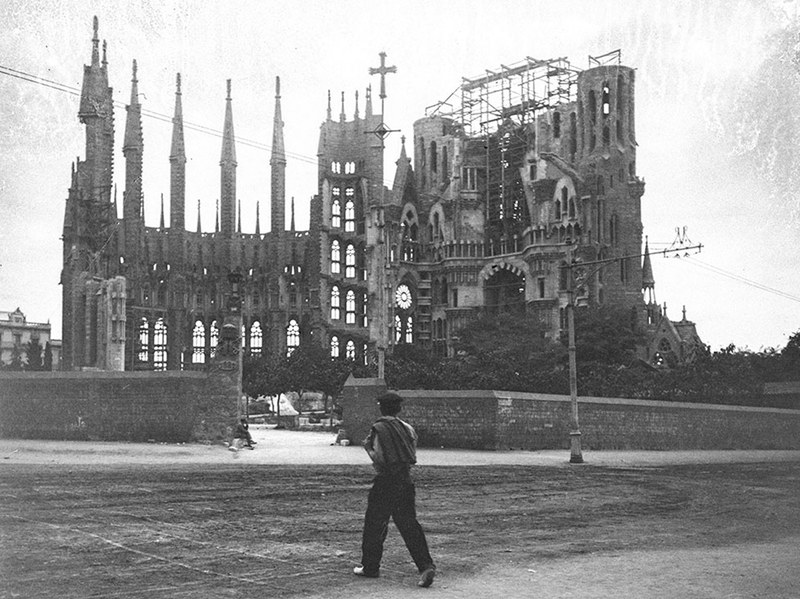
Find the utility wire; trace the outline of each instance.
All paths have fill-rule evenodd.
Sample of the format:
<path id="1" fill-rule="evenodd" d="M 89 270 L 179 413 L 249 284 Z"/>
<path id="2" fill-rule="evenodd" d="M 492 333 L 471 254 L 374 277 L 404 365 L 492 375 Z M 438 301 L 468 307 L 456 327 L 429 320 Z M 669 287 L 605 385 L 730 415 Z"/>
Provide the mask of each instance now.
<path id="1" fill-rule="evenodd" d="M 16 78 L 31 83 L 73 95 L 80 96 L 81 92 L 79 88 L 40 77 L 2 65 L 0 65 L 0 74 Z M 217 137 L 222 139 L 223 133 L 217 129 L 183 120 L 183 124 L 186 128 Z M 268 152 L 272 152 L 272 146 L 268 144 L 242 137 L 236 136 L 236 142 L 251 147 Z M 286 156 L 298 161 L 318 165 L 318 159 L 304 154 L 285 150 Z M 172 123 L 172 117 L 147 109 L 142 108 L 142 115 L 165 122 Z M 116 107 L 125 109 L 127 105 L 123 102 L 115 100 L 113 102 Z"/>
<path id="2" fill-rule="evenodd" d="M 708 264 L 690 256 L 688 262 L 696 266 L 733 280 L 735 280 L 749 286 L 793 301 L 800 302 L 800 297 L 775 289 L 718 267 Z"/>

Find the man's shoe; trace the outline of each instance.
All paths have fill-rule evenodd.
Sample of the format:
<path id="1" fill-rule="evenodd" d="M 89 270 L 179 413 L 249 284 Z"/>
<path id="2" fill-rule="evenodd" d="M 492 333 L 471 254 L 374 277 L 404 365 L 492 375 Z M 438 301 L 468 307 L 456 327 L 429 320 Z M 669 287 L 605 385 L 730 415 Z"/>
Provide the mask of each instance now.
<path id="1" fill-rule="evenodd" d="M 436 571 L 434 567 L 429 567 L 422 572 L 417 586 L 424 588 L 430 587 L 433 583 Z"/>
<path id="2" fill-rule="evenodd" d="M 379 573 L 375 572 L 375 573 L 365 571 L 364 566 L 358 566 L 353 569 L 353 573 L 357 576 L 368 578 L 379 578 Z"/>

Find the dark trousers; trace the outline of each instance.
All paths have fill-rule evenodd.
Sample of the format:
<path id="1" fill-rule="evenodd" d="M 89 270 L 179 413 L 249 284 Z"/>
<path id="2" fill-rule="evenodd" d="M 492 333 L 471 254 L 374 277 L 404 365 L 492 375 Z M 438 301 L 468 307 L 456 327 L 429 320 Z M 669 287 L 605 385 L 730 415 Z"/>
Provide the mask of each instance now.
<path id="1" fill-rule="evenodd" d="M 384 542 L 387 535 L 389 519 L 393 519 L 417 567 L 420 572 L 434 565 L 429 550 L 424 532 L 416 517 L 415 498 L 415 486 L 409 475 L 379 475 L 374 479 L 372 488 L 369 493 L 362 540 L 362 565 L 366 573 L 375 574 L 379 572 Z"/>

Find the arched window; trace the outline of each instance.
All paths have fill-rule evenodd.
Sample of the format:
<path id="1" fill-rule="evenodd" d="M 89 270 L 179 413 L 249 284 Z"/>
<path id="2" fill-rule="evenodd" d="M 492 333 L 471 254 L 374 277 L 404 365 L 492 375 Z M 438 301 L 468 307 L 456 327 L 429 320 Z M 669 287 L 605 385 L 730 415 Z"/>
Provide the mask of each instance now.
<path id="1" fill-rule="evenodd" d="M 367 328 L 368 324 L 368 294 L 363 292 L 362 305 L 362 326 Z"/>
<path id="2" fill-rule="evenodd" d="M 253 355 L 259 355 L 262 353 L 263 341 L 263 332 L 259 321 L 255 321 L 250 328 L 250 353 Z"/>
<path id="3" fill-rule="evenodd" d="M 333 240 L 331 243 L 331 274 L 339 274 L 341 271 L 341 260 L 340 245 L 338 240 Z"/>
<path id="4" fill-rule="evenodd" d="M 437 154 L 437 146 L 435 141 L 431 141 L 430 146 L 430 162 L 429 160 L 430 168 L 432 173 L 436 173 L 438 165 L 437 162 L 438 159 Z"/>
<path id="5" fill-rule="evenodd" d="M 346 248 L 345 265 L 346 265 L 345 272 L 345 276 L 348 278 L 356 278 L 356 255 L 355 248 L 353 244 L 348 244 Z"/>
<path id="6" fill-rule="evenodd" d="M 197 320 L 195 323 L 192 334 L 193 345 L 192 360 L 193 364 L 205 364 L 205 327 L 201 320 Z"/>
<path id="7" fill-rule="evenodd" d="M 446 182 L 449 178 L 449 164 L 448 147 L 445 145 L 443 145 L 442 150 L 442 180 Z"/>
<path id="8" fill-rule="evenodd" d="M 338 320 L 340 317 L 340 290 L 338 286 L 333 286 L 331 290 L 331 314 L 330 318 L 333 320 Z"/>
<path id="9" fill-rule="evenodd" d="M 413 343 L 413 317 L 409 315 L 406 322 L 405 339 L 405 343 L 409 344 Z"/>
<path id="10" fill-rule="evenodd" d="M 354 174 L 355 172 L 355 166 L 356 168 L 355 162 L 349 161 L 345 163 L 345 174 Z"/>
<path id="11" fill-rule="evenodd" d="M 290 319 L 286 332 L 287 346 L 287 356 L 290 356 L 300 344 L 300 330 L 299 325 L 295 319 Z"/>
<path id="12" fill-rule="evenodd" d="M 395 314 L 395 342 L 400 343 L 402 336 L 402 322 L 399 315 Z"/>
<path id="13" fill-rule="evenodd" d="M 553 114 L 553 138 L 560 138 L 561 134 L 561 113 L 556 110 Z"/>
<path id="14" fill-rule="evenodd" d="M 345 231 L 350 232 L 355 231 L 355 211 L 354 192 L 354 188 L 347 187 L 345 191 L 346 198 L 345 203 Z"/>
<path id="15" fill-rule="evenodd" d="M 604 83 L 603 87 L 602 102 L 602 112 L 604 116 L 608 116 L 610 113 L 610 92 L 609 88 L 608 83 Z"/>
<path id="16" fill-rule="evenodd" d="M 561 220 L 562 216 L 562 207 L 561 200 L 557 199 L 554 206 L 555 210 L 555 220 Z"/>
<path id="17" fill-rule="evenodd" d="M 339 338 L 335 335 L 330 338 L 330 354 L 332 358 L 336 358 L 340 356 Z"/>
<path id="18" fill-rule="evenodd" d="M 149 324 L 147 318 L 141 318 L 138 330 L 138 338 L 139 350 L 137 358 L 141 362 L 147 362 L 149 359 Z"/>
<path id="19" fill-rule="evenodd" d="M 355 344 L 353 340 L 348 340 L 346 347 L 346 358 L 350 360 L 355 360 L 356 357 Z"/>
<path id="20" fill-rule="evenodd" d="M 159 318 L 154 325 L 154 337 L 153 341 L 154 353 L 154 369 L 158 371 L 165 371 L 167 368 L 167 327 L 162 318 Z"/>
<path id="21" fill-rule="evenodd" d="M 346 324 L 355 324 L 356 316 L 356 307 L 355 294 L 353 290 L 348 290 L 346 296 Z"/>
<path id="22" fill-rule="evenodd" d="M 339 198 L 334 198 L 332 202 L 331 209 L 331 226 L 334 228 L 341 228 L 341 206 Z"/>
<path id="23" fill-rule="evenodd" d="M 568 217 L 572 219 L 576 218 L 576 212 L 575 199 L 576 198 L 572 197 L 568 199 Z"/>
<path id="24" fill-rule="evenodd" d="M 608 126 L 604 126 L 603 129 L 603 145 L 605 146 L 609 146 L 610 144 L 610 130 Z"/>
<path id="25" fill-rule="evenodd" d="M 219 338 L 219 332 L 218 325 L 216 320 L 211 322 L 210 331 L 210 357 L 213 358 L 215 357 Z"/>

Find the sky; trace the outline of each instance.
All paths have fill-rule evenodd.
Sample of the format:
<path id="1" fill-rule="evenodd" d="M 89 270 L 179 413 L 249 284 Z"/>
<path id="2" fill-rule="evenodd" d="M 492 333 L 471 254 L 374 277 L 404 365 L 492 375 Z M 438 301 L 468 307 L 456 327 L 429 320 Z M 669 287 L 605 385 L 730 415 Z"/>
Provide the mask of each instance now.
<path id="1" fill-rule="evenodd" d="M 558 2 L 533 0 L 280 1 L 139 0 L 129 1 L 5 0 L 0 26 L 0 310 L 21 309 L 31 321 L 52 323 L 54 339 L 61 337 L 61 234 L 72 161 L 85 157 L 84 130 L 77 120 L 78 96 L 84 64 L 91 62 L 92 16 L 99 17 L 99 36 L 108 42 L 109 77 L 115 100 L 115 176 L 120 210 L 125 173 L 121 147 L 133 60 L 137 59 L 140 100 L 143 106 L 145 222 L 157 227 L 162 193 L 169 219 L 169 155 L 176 72 L 181 72 L 187 160 L 186 225 L 194 231 L 200 199 L 202 228 L 213 231 L 227 78 L 232 80 L 233 115 L 237 144 L 237 196 L 241 200 L 243 232 L 254 232 L 257 200 L 261 202 L 261 232 L 269 230 L 269 163 L 276 76 L 280 77 L 287 164 L 287 200 L 295 198 L 297 229 L 307 229 L 309 198 L 316 193 L 316 149 L 330 89 L 334 118 L 340 112 L 342 91 L 348 120 L 353 116 L 357 90 L 363 115 L 365 88 L 380 83 L 368 70 L 379 65 L 379 51 L 398 71 L 386 77 L 385 122 L 396 131 L 386 141 L 385 185 L 391 187 L 402 136 L 413 136 L 413 123 L 458 88 L 462 80 L 527 58 L 567 58 L 576 68 L 589 68 L 589 58 L 619 49 L 622 64 L 636 69 L 637 172 L 646 182 L 641 218 L 652 252 L 668 248 L 677 240 L 703 245 L 702 252 L 680 257 L 653 256 L 656 297 L 673 320 L 681 319 L 683 307 L 712 351 L 731 344 L 748 349 L 781 348 L 800 327 L 800 194 L 800 119 L 788 109 L 800 100 L 796 1 L 766 0 L 570 0 Z"/>

